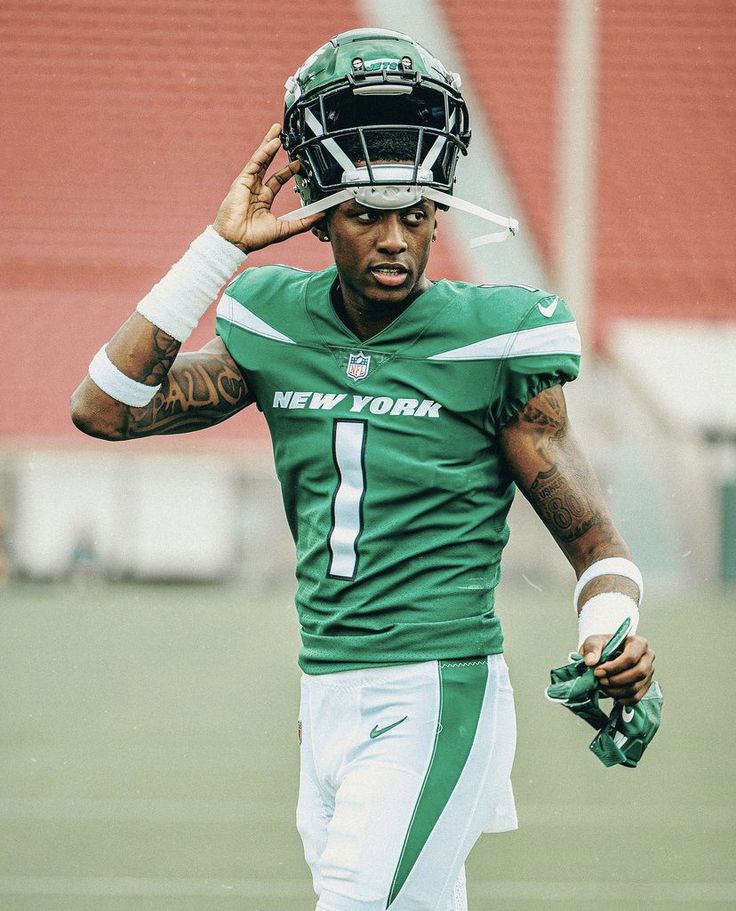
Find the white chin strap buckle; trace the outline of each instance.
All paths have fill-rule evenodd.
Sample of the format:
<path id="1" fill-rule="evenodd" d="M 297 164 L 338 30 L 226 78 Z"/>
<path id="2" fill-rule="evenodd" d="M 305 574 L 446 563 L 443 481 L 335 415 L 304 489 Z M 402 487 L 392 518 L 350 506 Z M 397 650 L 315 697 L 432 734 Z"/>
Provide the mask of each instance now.
<path id="1" fill-rule="evenodd" d="M 398 209 L 413 206 L 422 199 L 422 186 L 406 183 L 398 183 L 394 185 L 382 183 L 378 185 L 371 184 L 371 174 L 366 166 L 343 172 L 341 183 L 347 186 L 353 196 L 362 206 L 382 210 Z M 396 180 L 401 181 L 417 179 L 423 183 L 433 181 L 431 169 L 419 168 L 415 178 L 413 167 L 399 164 L 378 164 L 371 167 L 373 178 L 382 181 Z"/>
<path id="2" fill-rule="evenodd" d="M 474 238 L 470 243 L 471 247 L 500 242 L 518 233 L 519 225 L 517 219 L 498 215 L 478 206 L 426 185 L 404 183 L 375 185 L 371 183 L 371 175 L 366 167 L 357 167 L 343 172 L 342 182 L 348 186 L 316 202 L 281 216 L 281 220 L 287 221 L 298 220 L 327 210 L 352 198 L 365 207 L 380 210 L 392 210 L 405 208 L 416 204 L 423 197 L 445 206 L 463 211 L 502 226 L 504 230 Z M 431 181 L 433 177 L 431 170 L 420 167 L 415 178 L 414 166 L 397 164 L 378 164 L 371 167 L 374 179 L 385 180 L 410 180 Z"/>
<path id="3" fill-rule="evenodd" d="M 357 202 L 366 207 L 381 210 L 387 210 L 400 209 L 416 205 L 422 198 L 421 187 L 408 185 L 381 185 L 365 187 L 350 187 L 351 193 Z"/>

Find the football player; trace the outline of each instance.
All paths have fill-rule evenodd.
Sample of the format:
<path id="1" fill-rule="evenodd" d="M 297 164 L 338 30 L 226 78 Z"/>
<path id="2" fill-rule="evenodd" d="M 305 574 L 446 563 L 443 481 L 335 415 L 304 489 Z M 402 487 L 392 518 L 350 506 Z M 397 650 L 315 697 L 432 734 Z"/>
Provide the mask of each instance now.
<path id="1" fill-rule="evenodd" d="M 285 509 L 297 549 L 297 610 L 302 633 L 301 770 L 298 821 L 320 911 L 458 911 L 466 907 L 464 861 L 480 834 L 517 826 L 510 777 L 515 745 L 515 710 L 493 598 L 508 530 L 506 519 L 516 485 L 526 494 L 578 576 L 579 645 L 589 666 L 597 665 L 603 646 L 625 617 L 632 622 L 622 653 L 594 670 L 603 688 L 623 705 L 635 705 L 653 680 L 653 653 L 636 631 L 642 581 L 569 425 L 562 385 L 577 376 L 581 345 L 570 309 L 556 294 L 519 286 L 482 286 L 427 278 L 426 269 L 442 209 L 454 205 L 501 226 L 483 240 L 499 240 L 516 232 L 516 221 L 478 208 L 453 196 L 455 168 L 471 137 L 459 78 L 410 37 L 395 32 L 363 29 L 340 34 L 322 47 L 288 80 L 283 125 L 274 124 L 226 196 L 214 220 L 95 357 L 71 404 L 74 423 L 88 434 L 110 440 L 189 431 L 219 423 L 255 401 L 268 420 Z M 314 273 L 283 266 L 248 268 L 228 285 L 217 307 L 217 337 L 197 353 L 177 353 L 197 322 L 249 253 L 311 230 L 332 248 L 334 267 Z M 285 218 L 271 212 L 275 195 L 294 177 L 304 206 Z M 290 162 L 269 175 L 270 164 L 283 145 Z"/>

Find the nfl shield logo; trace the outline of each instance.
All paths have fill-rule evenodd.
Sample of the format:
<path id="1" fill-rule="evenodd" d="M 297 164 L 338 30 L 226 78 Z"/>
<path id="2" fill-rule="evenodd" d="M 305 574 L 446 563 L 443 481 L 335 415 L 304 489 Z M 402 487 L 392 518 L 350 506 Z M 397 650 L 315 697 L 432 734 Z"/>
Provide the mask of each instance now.
<path id="1" fill-rule="evenodd" d="M 354 380 L 362 380 L 367 374 L 369 369 L 371 357 L 361 353 L 350 353 L 347 368 L 347 375 Z"/>

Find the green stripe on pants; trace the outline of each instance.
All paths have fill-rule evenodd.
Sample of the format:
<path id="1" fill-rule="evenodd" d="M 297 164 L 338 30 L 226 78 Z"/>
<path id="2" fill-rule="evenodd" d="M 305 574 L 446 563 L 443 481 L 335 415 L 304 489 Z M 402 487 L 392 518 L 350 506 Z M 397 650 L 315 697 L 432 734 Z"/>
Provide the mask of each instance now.
<path id="1" fill-rule="evenodd" d="M 386 907 L 390 907 L 405 883 L 433 829 L 449 800 L 464 768 L 475 737 L 484 697 L 488 674 L 487 660 L 438 662 L 440 695 L 439 704 L 439 722 L 432 755 L 412 817 L 393 879 Z"/>

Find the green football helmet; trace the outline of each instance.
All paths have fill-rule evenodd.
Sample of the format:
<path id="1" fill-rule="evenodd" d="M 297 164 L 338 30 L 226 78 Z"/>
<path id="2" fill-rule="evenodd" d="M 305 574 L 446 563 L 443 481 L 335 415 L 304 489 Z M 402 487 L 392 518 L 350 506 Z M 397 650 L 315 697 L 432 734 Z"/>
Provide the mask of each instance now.
<path id="1" fill-rule="evenodd" d="M 468 111 L 462 95 L 460 76 L 447 70 L 437 58 L 407 35 L 383 29 L 357 29 L 339 34 L 314 52 L 286 83 L 284 122 L 281 140 L 290 160 L 298 160 L 301 166 L 295 180 L 304 208 L 282 217 L 298 218 L 330 208 L 352 197 L 369 208 L 395 209 L 413 205 L 424 196 L 442 205 L 460 208 L 502 225 L 507 230 L 485 237 L 483 241 L 500 240 L 518 231 L 518 223 L 452 196 L 458 157 L 466 154 L 471 136 Z"/>

